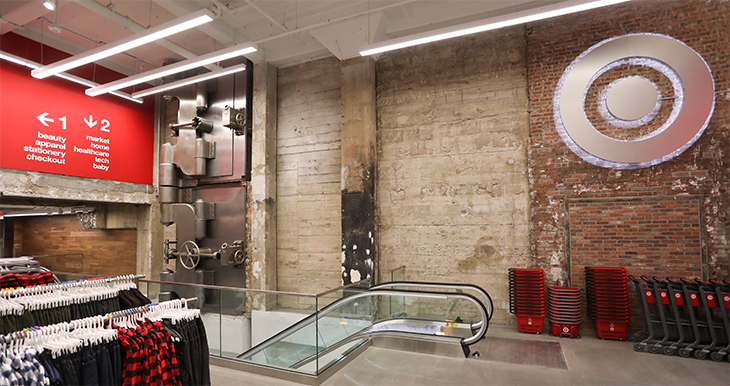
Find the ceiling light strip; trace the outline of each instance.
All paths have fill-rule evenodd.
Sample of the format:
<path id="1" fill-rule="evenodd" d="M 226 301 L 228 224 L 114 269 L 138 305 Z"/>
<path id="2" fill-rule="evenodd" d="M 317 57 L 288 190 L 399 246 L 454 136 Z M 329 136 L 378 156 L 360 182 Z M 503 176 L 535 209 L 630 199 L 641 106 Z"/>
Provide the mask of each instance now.
<path id="1" fill-rule="evenodd" d="M 87 89 L 86 94 L 90 96 L 97 96 L 106 93 L 149 81 L 192 69 L 231 58 L 248 54 L 256 51 L 258 49 L 251 43 L 247 44 L 237 45 L 169 65 L 115 81 L 99 86 Z"/>
<path id="2" fill-rule="evenodd" d="M 367 56 L 412 46 L 488 31 L 569 14 L 626 2 L 632 0 L 603 0 L 586 2 L 587 1 L 568 1 L 548 6 L 540 7 L 529 10 L 487 19 L 434 30 L 368 45 L 362 48 L 359 55 Z"/>
<path id="3" fill-rule="evenodd" d="M 139 98 L 153 94 L 177 88 L 196 83 L 239 72 L 246 70 L 246 64 L 237 65 L 206 73 L 188 78 L 154 87 L 133 93 L 132 96 Z"/>
<path id="4" fill-rule="evenodd" d="M 32 69 L 36 69 L 40 67 L 40 64 L 33 62 L 12 54 L 0 51 L 0 59 L 6 60 Z M 99 84 L 82 78 L 77 76 L 65 73 L 58 73 L 54 76 L 67 80 L 89 87 L 97 87 Z M 126 93 L 116 91 L 111 93 L 111 94 L 140 104 L 144 102 L 142 99 L 136 98 Z"/>
<path id="5" fill-rule="evenodd" d="M 204 9 L 148 29 L 144 31 L 105 45 L 34 70 L 31 73 L 34 78 L 42 79 L 60 72 L 64 72 L 70 69 L 102 59 L 171 35 L 203 24 L 212 21 L 214 15 L 209 11 Z"/>

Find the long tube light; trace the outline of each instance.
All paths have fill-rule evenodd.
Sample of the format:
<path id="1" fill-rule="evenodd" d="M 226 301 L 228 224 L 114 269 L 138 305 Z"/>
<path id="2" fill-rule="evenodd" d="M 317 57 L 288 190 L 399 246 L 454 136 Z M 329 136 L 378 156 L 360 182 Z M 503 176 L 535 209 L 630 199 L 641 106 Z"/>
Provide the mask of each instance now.
<path id="1" fill-rule="evenodd" d="M 25 59 L 12 54 L 0 51 L 0 59 L 6 60 L 32 69 L 40 68 L 40 64 Z M 67 80 L 89 87 L 94 87 L 100 84 L 79 77 L 77 76 L 65 73 L 58 73 L 54 76 Z M 116 91 L 111 93 L 111 94 L 140 104 L 144 102 L 142 99 L 136 98 L 126 93 Z"/>
<path id="2" fill-rule="evenodd" d="M 546 6 L 511 14 L 434 30 L 372 44 L 363 47 L 360 52 L 360 56 L 368 56 L 394 50 L 471 34 L 488 31 L 564 15 L 626 2 L 632 0 L 601 0 L 588 2 L 577 0 Z"/>
<path id="3" fill-rule="evenodd" d="M 133 93 L 132 96 L 139 98 L 153 94 L 177 88 L 196 83 L 239 72 L 244 71 L 246 68 L 245 64 L 239 64 L 199 75 L 173 82 L 154 87 Z"/>
<path id="4" fill-rule="evenodd" d="M 253 43 L 242 45 L 237 45 L 193 58 L 172 64 L 122 79 L 99 86 L 87 89 L 86 94 L 90 96 L 97 96 L 106 93 L 174 74 L 216 62 L 251 53 L 256 51 L 257 49 Z"/>
<path id="5" fill-rule="evenodd" d="M 214 20 L 214 15 L 209 11 L 204 9 L 156 26 L 106 45 L 102 46 L 34 70 L 31 73 L 33 77 L 40 79 L 86 64 L 97 61 L 103 58 L 114 55 L 185 30 L 189 29 Z"/>

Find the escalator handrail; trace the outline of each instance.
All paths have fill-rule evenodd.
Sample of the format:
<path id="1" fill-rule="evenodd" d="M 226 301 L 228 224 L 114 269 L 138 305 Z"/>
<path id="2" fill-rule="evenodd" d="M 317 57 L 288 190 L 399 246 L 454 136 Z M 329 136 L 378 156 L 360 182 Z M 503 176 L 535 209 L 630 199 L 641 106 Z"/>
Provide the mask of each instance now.
<path id="1" fill-rule="evenodd" d="M 237 356 L 238 359 L 244 356 L 250 357 L 260 352 L 274 342 L 278 341 L 298 331 L 313 322 L 314 319 L 324 317 L 342 305 L 361 298 L 372 296 L 386 295 L 391 296 L 404 296 L 434 298 L 448 298 L 452 297 L 466 299 L 475 304 L 480 312 L 482 319 L 485 323 L 479 323 L 479 329 L 477 333 L 468 338 L 463 338 L 461 341 L 462 346 L 468 346 L 478 341 L 485 335 L 488 328 L 488 316 L 486 308 L 480 300 L 471 294 L 447 292 L 442 293 L 434 292 L 423 292 L 393 289 L 389 290 L 375 289 L 354 294 L 336 301 L 323 308 L 323 309 L 310 315 L 291 326 L 260 343 L 251 349 Z"/>
<path id="2" fill-rule="evenodd" d="M 378 289 L 382 289 L 392 287 L 414 287 L 440 289 L 450 289 L 461 290 L 468 289 L 474 291 L 480 295 L 482 303 L 486 306 L 488 313 L 488 319 L 490 322 L 493 312 L 493 305 L 491 297 L 484 289 L 479 286 L 471 284 L 451 283 L 423 282 L 401 281 L 396 282 L 390 282 L 378 284 L 370 287 L 371 290 Z"/>

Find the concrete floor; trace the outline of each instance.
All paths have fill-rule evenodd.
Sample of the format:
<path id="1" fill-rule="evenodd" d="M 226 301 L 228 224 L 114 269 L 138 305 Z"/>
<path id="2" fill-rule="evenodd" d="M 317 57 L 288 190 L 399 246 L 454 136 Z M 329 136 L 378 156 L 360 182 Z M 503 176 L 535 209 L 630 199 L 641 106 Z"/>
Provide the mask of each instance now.
<path id="1" fill-rule="evenodd" d="M 520 334 L 515 327 L 491 326 L 486 339 L 474 349 L 483 351 L 479 359 L 451 358 L 372 347 L 368 349 L 337 373 L 322 384 L 327 386 L 424 385 L 605 385 L 730 385 L 730 363 L 668 356 L 634 351 L 631 342 L 600 340 L 593 334 L 586 334 L 580 339 L 557 338 L 547 335 Z M 212 366 L 211 379 L 214 386 L 236 385 L 285 386 L 298 384 L 268 377 Z M 535 352 L 523 356 L 516 348 L 534 346 L 556 346 L 522 341 L 559 342 L 560 349 L 545 352 L 554 358 L 548 361 L 535 361 Z M 562 360 L 568 369 L 561 368 Z M 511 340 L 512 344 L 502 344 Z"/>

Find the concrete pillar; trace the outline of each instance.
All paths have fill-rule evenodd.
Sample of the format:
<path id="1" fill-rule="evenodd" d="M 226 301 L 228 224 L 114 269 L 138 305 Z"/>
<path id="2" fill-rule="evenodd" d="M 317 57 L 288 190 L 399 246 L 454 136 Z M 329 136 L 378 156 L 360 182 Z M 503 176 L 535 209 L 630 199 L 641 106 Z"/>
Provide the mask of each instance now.
<path id="1" fill-rule="evenodd" d="M 251 281 L 250 288 L 270 290 L 277 290 L 277 276 L 276 199 L 276 161 L 277 99 L 277 69 L 268 62 L 254 64 L 253 107 L 252 159 L 251 184 L 251 249 Z"/>
<path id="2" fill-rule="evenodd" d="M 163 268 L 163 226 L 160 221 L 160 210 L 159 203 L 156 198 L 151 205 L 138 205 L 137 210 L 137 264 L 137 273 L 146 275 L 144 276 L 151 280 L 161 280 L 159 275 Z"/>
<path id="3" fill-rule="evenodd" d="M 347 284 L 371 277 L 375 271 L 375 207 L 374 202 L 376 159 L 376 137 L 375 64 L 371 57 L 349 59 L 342 62 L 342 83 L 341 87 L 342 109 L 342 158 L 341 183 L 342 205 L 342 268 L 342 283 Z"/>

